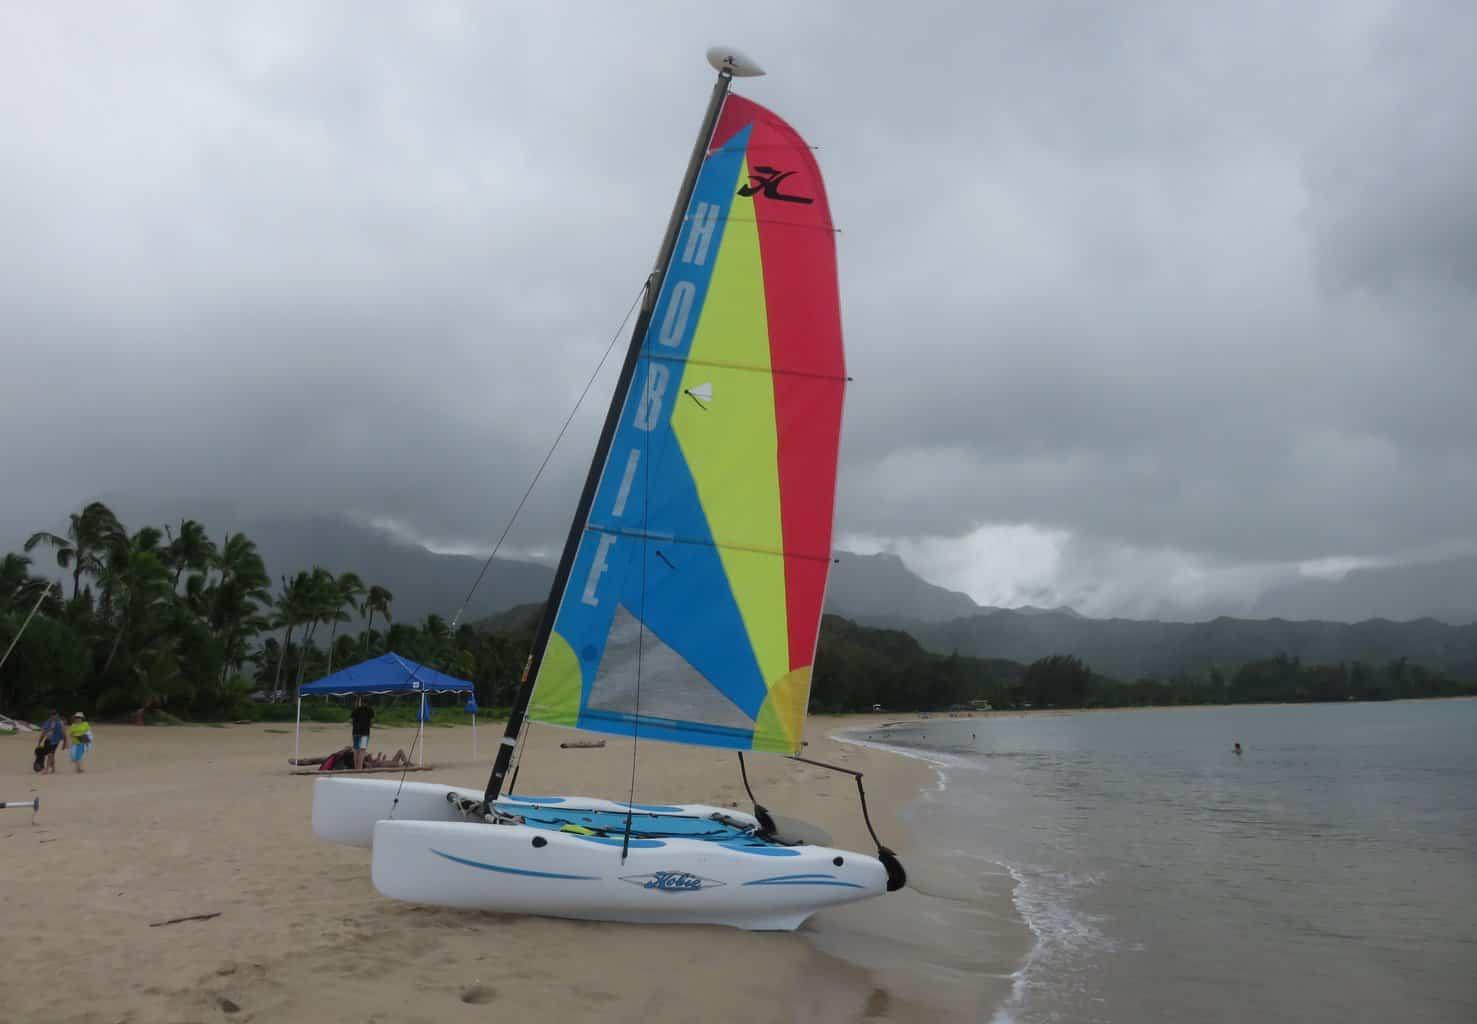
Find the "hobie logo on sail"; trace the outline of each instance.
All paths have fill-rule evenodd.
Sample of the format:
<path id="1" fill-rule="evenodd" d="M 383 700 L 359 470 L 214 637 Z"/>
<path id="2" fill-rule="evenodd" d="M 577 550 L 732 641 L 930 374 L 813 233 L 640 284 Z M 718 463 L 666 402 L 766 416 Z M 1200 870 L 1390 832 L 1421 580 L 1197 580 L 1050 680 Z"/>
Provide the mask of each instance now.
<path id="1" fill-rule="evenodd" d="M 621 880 L 645 889 L 667 892 L 690 892 L 724 885 L 724 883 L 685 872 L 675 871 L 658 871 L 651 874 L 635 876 L 623 876 Z"/>
<path id="2" fill-rule="evenodd" d="M 750 184 L 741 187 L 737 194 L 742 197 L 761 195 L 765 198 L 781 201 L 805 204 L 813 204 L 813 198 L 795 195 L 783 194 L 779 191 L 780 184 L 797 172 L 781 171 L 771 167 L 760 165 L 754 167 L 750 175 Z"/>

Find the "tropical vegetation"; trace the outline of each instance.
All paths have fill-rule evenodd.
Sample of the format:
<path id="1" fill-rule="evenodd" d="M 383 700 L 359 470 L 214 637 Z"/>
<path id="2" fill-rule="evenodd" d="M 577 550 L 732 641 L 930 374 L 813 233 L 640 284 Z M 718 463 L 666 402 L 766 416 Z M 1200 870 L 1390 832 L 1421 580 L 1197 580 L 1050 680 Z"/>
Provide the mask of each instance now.
<path id="1" fill-rule="evenodd" d="M 320 566 L 278 577 L 276 587 L 254 542 L 242 532 L 213 538 L 198 520 L 128 529 L 104 503 L 93 502 L 70 516 L 64 533 L 34 532 L 21 551 L 4 554 L 0 569 L 0 712 L 35 719 L 53 708 L 80 708 L 104 718 L 156 711 L 179 718 L 210 719 L 257 717 L 264 702 L 291 701 L 300 685 L 347 665 L 390 650 L 477 683 L 479 700 L 491 704 L 507 701 L 521 655 L 512 652 L 514 638 L 463 627 L 454 631 L 435 614 L 416 624 L 394 621 L 392 591 L 349 572 L 335 574 Z M 63 573 L 61 582 L 45 571 L 48 559 Z"/>
<path id="2" fill-rule="evenodd" d="M 812 692 L 811 709 L 831 712 L 862 711 L 879 705 L 888 711 L 928 711 L 989 706 L 995 709 L 1063 708 L 1403 699 L 1423 697 L 1477 695 L 1477 681 L 1432 670 L 1398 657 L 1378 666 L 1360 661 L 1312 665 L 1284 654 L 1248 661 L 1232 668 L 1213 667 L 1202 673 L 1182 672 L 1166 679 L 1119 680 L 1094 671 L 1081 658 L 1068 654 L 1047 655 L 1028 664 L 1006 659 L 928 652 L 907 632 L 863 627 L 838 617 L 827 616 L 823 622 Z"/>

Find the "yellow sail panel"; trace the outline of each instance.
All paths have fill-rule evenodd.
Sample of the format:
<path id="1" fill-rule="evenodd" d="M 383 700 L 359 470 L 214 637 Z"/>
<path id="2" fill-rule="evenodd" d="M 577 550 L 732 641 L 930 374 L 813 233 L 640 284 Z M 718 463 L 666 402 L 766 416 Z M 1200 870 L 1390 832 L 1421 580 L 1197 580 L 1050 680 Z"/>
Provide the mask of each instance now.
<path id="1" fill-rule="evenodd" d="M 789 672 L 786 598 L 777 460 L 777 438 L 761 257 L 752 197 L 734 198 L 702 314 L 696 327 L 681 385 L 682 400 L 673 408 L 672 425 L 693 478 L 734 597 L 744 621 L 766 685 L 771 687 Z M 748 161 L 744 161 L 734 189 L 748 178 Z M 746 557 L 740 552 L 771 551 L 771 557 Z"/>

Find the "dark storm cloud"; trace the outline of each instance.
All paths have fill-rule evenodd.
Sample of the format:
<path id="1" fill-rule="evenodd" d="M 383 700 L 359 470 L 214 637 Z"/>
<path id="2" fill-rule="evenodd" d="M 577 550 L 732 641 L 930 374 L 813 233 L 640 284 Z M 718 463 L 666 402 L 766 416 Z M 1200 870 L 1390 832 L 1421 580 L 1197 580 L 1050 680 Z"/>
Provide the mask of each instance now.
<path id="1" fill-rule="evenodd" d="M 840 529 L 904 548 L 945 576 L 967 551 L 977 569 L 949 581 L 1017 597 L 1064 595 L 1100 612 L 1156 610 L 1155 586 L 1196 610 L 1244 600 L 1275 567 L 1334 557 L 1371 558 L 1473 541 L 1477 280 L 1477 144 L 1470 139 L 1477 15 L 1465 4 L 831 5 L 486 7 L 481 5 L 213 7 L 7 7 L 0 15 L 0 337 L 5 363 L 0 539 L 14 539 L 95 494 L 225 498 L 273 509 L 339 510 L 396 520 L 418 536 L 477 545 L 495 535 L 596 363 L 649 266 L 707 89 L 701 49 L 718 40 L 749 48 L 773 73 L 743 90 L 782 111 L 817 145 L 837 216 L 850 370 Z M 609 392 L 609 366 L 514 541 L 546 548 L 561 530 Z M 1027 535 L 1058 540 L 995 565 L 967 535 L 980 528 L 1007 547 Z"/>

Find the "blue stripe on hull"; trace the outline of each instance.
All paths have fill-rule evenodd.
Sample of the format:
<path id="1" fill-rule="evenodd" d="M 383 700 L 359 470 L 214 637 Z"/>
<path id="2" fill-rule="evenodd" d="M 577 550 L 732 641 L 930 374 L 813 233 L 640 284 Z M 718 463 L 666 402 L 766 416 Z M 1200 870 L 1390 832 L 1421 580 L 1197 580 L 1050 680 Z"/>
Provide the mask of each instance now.
<path id="1" fill-rule="evenodd" d="M 490 871 L 522 876 L 569 880 L 602 880 L 597 876 L 588 876 L 512 868 L 490 864 L 455 856 L 433 848 L 431 852 L 445 859 L 468 866 Z"/>
<path id="2" fill-rule="evenodd" d="M 861 885 L 836 879 L 833 875 L 814 873 L 806 873 L 772 877 L 741 883 L 746 886 L 792 886 L 815 885 L 839 887 L 866 888 Z"/>

